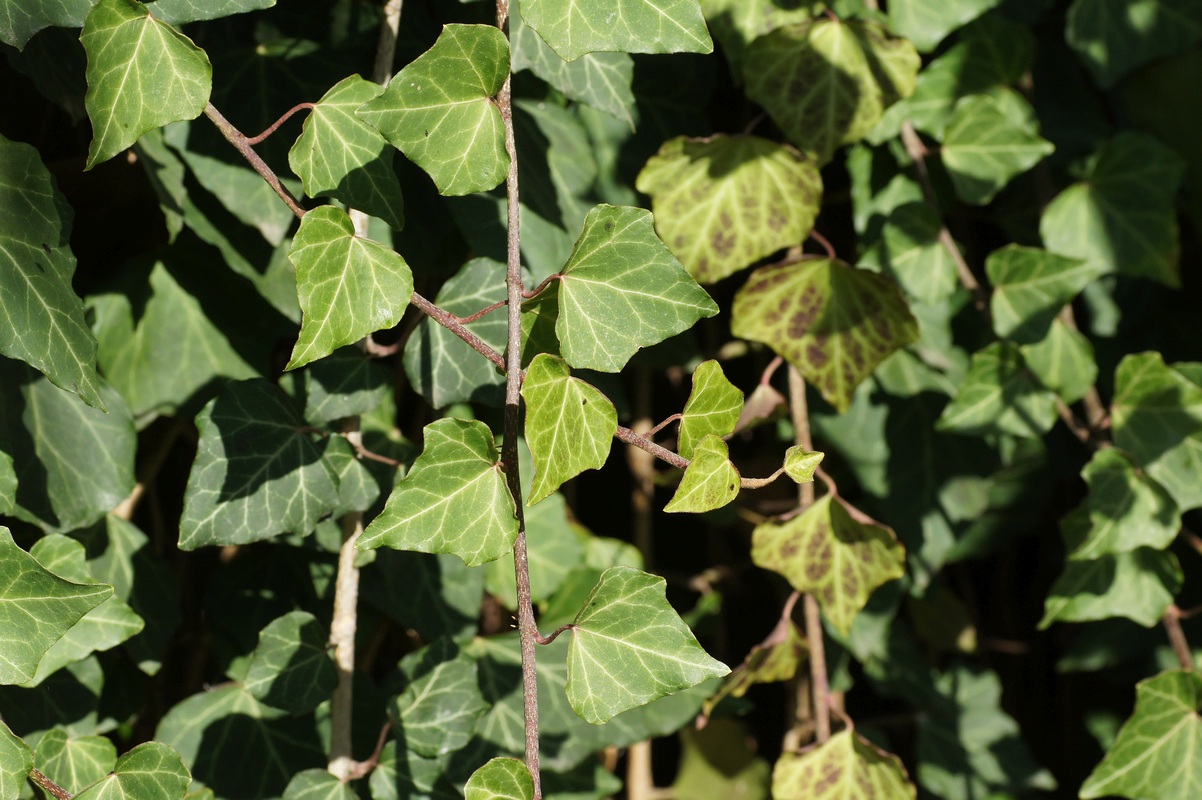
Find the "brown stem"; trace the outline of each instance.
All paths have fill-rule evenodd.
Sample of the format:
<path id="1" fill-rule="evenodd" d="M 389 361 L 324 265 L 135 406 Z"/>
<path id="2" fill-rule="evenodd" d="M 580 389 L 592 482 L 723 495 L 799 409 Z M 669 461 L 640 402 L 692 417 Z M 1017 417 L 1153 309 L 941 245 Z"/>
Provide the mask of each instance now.
<path id="1" fill-rule="evenodd" d="M 548 645 L 555 641 L 562 633 L 575 627 L 573 623 L 569 623 L 561 626 L 554 631 L 548 636 L 544 637 L 536 631 L 534 637 L 536 642 L 541 645 Z"/>
<path id="2" fill-rule="evenodd" d="M 1175 604 L 1171 604 L 1164 614 L 1162 621 L 1181 668 L 1185 670 L 1194 670 L 1194 662 L 1192 652 L 1181 625 L 1181 611 Z"/>
<path id="3" fill-rule="evenodd" d="M 410 303 L 445 327 L 486 358 L 501 370 L 506 370 L 506 361 L 504 357 L 463 325 L 454 315 L 437 306 L 416 292 L 413 292 Z M 520 301 L 510 307 L 511 316 L 515 308 L 520 319 Z"/>
<path id="4" fill-rule="evenodd" d="M 643 434 L 646 438 L 650 438 L 667 426 L 673 422 L 682 419 L 682 414 L 676 413 L 671 415 L 647 431 Z"/>
<path id="5" fill-rule="evenodd" d="M 627 462 L 632 476 L 631 499 L 632 527 L 632 539 L 636 547 L 642 555 L 645 568 L 652 571 L 654 564 L 653 531 L 654 527 L 653 506 L 655 490 L 655 456 L 648 451 L 632 444 L 625 447 Z M 632 399 L 634 415 L 632 431 L 639 435 L 648 434 L 651 428 L 652 384 L 644 368 L 637 368 Z"/>
<path id="6" fill-rule="evenodd" d="M 614 435 L 619 440 L 642 449 L 673 466 L 683 470 L 687 468 L 690 462 L 681 456 L 659 445 L 623 426 L 618 426 Z"/>
<path id="7" fill-rule="evenodd" d="M 211 120 L 226 139 L 238 150 L 257 173 L 262 177 L 298 218 L 303 217 L 305 210 L 287 188 L 283 186 L 278 177 L 254 150 L 246 136 L 226 119 L 212 104 L 208 102 L 203 113 Z"/>
<path id="8" fill-rule="evenodd" d="M 815 229 L 810 231 L 810 236 L 822 246 L 826 252 L 828 258 L 832 261 L 836 260 L 837 257 L 835 249 L 829 241 Z"/>
<path id="9" fill-rule="evenodd" d="M 529 291 L 523 290 L 522 297 L 526 299 L 530 299 L 540 294 L 552 281 L 560 280 L 562 276 L 558 273 L 546 277 L 535 289 Z"/>
<path id="10" fill-rule="evenodd" d="M 760 385 L 769 385 L 772 378 L 776 370 L 780 367 L 783 362 L 783 358 L 777 354 L 764 370 L 761 376 Z"/>
<path id="11" fill-rule="evenodd" d="M 378 765 L 383 749 L 386 744 L 388 736 L 392 728 L 392 723 L 389 719 L 382 727 L 372 754 L 367 760 L 354 762 L 348 778 L 350 780 L 356 780 L 365 777 L 373 771 Z"/>
<path id="12" fill-rule="evenodd" d="M 286 121 L 300 110 L 311 109 L 315 108 L 315 104 L 310 102 L 303 102 L 293 107 L 286 112 L 262 133 L 254 137 L 250 137 L 245 140 L 248 145 L 255 145 L 262 142 L 271 135 Z"/>
<path id="13" fill-rule="evenodd" d="M 52 781 L 43 773 L 36 769 L 31 769 L 29 775 L 30 780 L 45 790 L 56 798 L 56 800 L 70 800 L 74 796 L 65 789 Z"/>
<path id="14" fill-rule="evenodd" d="M 486 315 L 499 308 L 507 305 L 508 300 L 502 300 L 492 304 L 479 311 L 472 314 L 467 317 L 463 317 L 457 318 L 458 322 L 463 325 L 471 324 Z"/>
<path id="15" fill-rule="evenodd" d="M 806 593 L 804 601 L 806 628 L 806 638 L 809 649 L 810 673 L 814 702 L 816 740 L 821 744 L 830 738 L 831 729 L 830 722 L 830 692 L 825 659 L 823 633 L 818 602 L 814 595 Z"/>

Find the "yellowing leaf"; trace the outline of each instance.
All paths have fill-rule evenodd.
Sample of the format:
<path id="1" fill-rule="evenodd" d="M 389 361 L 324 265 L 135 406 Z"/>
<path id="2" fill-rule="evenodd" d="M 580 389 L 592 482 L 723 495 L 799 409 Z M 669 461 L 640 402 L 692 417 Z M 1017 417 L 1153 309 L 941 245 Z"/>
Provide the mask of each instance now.
<path id="1" fill-rule="evenodd" d="M 850 729 L 844 729 L 823 743 L 813 745 L 798 753 L 783 753 L 773 771 L 772 796 L 778 800 L 914 800 L 918 792 L 910 780 L 899 758 L 881 750 Z"/>
<path id="2" fill-rule="evenodd" d="M 706 434 L 694 447 L 692 459 L 674 496 L 664 508 L 664 512 L 685 512 L 700 513 L 723 507 L 735 499 L 739 491 L 741 480 L 739 472 L 730 461 L 727 444 L 715 434 Z"/>

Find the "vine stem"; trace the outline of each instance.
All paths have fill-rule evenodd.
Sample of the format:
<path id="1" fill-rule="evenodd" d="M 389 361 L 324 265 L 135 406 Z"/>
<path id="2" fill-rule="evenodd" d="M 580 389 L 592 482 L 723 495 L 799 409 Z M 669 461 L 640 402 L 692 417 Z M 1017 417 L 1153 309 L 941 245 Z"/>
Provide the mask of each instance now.
<path id="1" fill-rule="evenodd" d="M 1169 606 L 1164 615 L 1162 621 L 1167 633 L 1178 661 L 1182 669 L 1192 671 L 1195 667 L 1192 652 L 1181 625 L 1183 613 L 1175 603 Z"/>
<path id="2" fill-rule="evenodd" d="M 303 217 L 305 210 L 287 188 L 283 186 L 278 177 L 255 151 L 249 139 L 220 113 L 211 103 L 207 103 L 203 113 L 211 120 L 222 134 L 242 155 L 257 173 L 262 177 L 298 218 Z"/>
<path id="3" fill-rule="evenodd" d="M 54 782 L 42 772 L 36 769 L 31 769 L 29 775 L 30 780 L 46 791 L 58 800 L 70 800 L 74 796 L 64 788 Z"/>

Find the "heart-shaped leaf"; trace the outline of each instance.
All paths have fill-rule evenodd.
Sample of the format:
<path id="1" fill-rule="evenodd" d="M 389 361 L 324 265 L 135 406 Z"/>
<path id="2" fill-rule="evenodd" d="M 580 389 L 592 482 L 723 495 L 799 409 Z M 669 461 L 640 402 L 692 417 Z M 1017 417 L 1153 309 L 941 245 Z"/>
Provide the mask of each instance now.
<path id="1" fill-rule="evenodd" d="M 1181 513 L 1164 488 L 1141 471 L 1120 450 L 1109 448 L 1097 452 L 1081 473 L 1089 487 L 1088 503 L 1090 528 L 1086 538 L 1069 556 L 1074 560 L 1089 560 L 1103 555 L 1126 552 L 1145 546 L 1162 551 L 1176 538 L 1181 526 Z"/>
<path id="2" fill-rule="evenodd" d="M 1014 96 L 1010 103 L 989 95 L 971 95 L 957 102 L 946 128 L 940 153 L 957 195 L 966 203 L 979 205 L 987 203 L 1016 176 L 1029 169 L 1055 149 L 1051 143 L 1039 137 L 1029 107 L 1021 98 Z"/>
<path id="3" fill-rule="evenodd" d="M 946 406 L 937 424 L 939 430 L 968 434 L 994 431 L 1027 437 L 1039 437 L 1052 427 L 1056 418 L 1055 396 L 1034 381 L 1026 370 L 1021 353 L 1017 347 L 1007 342 L 995 342 L 973 355 L 967 372 L 953 401 Z"/>
<path id="4" fill-rule="evenodd" d="M 556 0 L 523 0 L 520 9 L 524 20 L 564 61 L 573 61 L 586 54 L 596 52 L 654 53 L 687 52 L 710 53 L 713 46 L 697 0 Z"/>
<path id="5" fill-rule="evenodd" d="M 160 742 L 147 742 L 137 746 L 118 758 L 113 772 L 75 795 L 76 800 L 180 800 L 184 795 L 192 779 L 179 754 L 169 746 Z"/>
<path id="6" fill-rule="evenodd" d="M 510 162 L 504 143 L 504 123 L 492 97 L 499 92 L 508 73 L 510 57 L 509 46 L 504 34 L 494 26 L 447 24 L 433 46 L 395 75 L 382 95 L 358 108 L 357 115 L 382 133 L 398 149 L 430 175 L 442 195 L 464 195 L 493 188 L 506 178 Z"/>
<path id="7" fill-rule="evenodd" d="M 674 495 L 664 509 L 667 513 L 680 512 L 701 513 L 723 507 L 735 499 L 739 493 L 741 478 L 739 472 L 730 460 L 727 444 L 717 435 L 711 433 L 703 436 L 693 449 L 692 459 Z"/>
<path id="8" fill-rule="evenodd" d="M 62 729 L 54 728 L 44 734 L 38 742 L 35 758 L 36 767 L 54 782 L 71 793 L 77 793 L 90 784 L 104 777 L 114 769 L 118 756 L 116 747 L 110 739 L 102 736 L 69 737 Z"/>
<path id="9" fill-rule="evenodd" d="M 574 621 L 567 665 L 566 695 L 576 713 L 587 721 L 598 725 L 625 711 L 716 677 L 730 673 L 726 666 L 708 656 L 665 598 L 666 580 L 630 567 L 607 568 Z"/>
<path id="10" fill-rule="evenodd" d="M 995 330 L 998 335 L 1019 343 L 1036 343 L 1044 338 L 1057 314 L 1089 283 L 1101 274 L 1100 264 L 1055 255 L 1040 249 L 1009 245 L 990 254 L 986 261 L 986 272 L 994 288 L 989 302 Z"/>
<path id="11" fill-rule="evenodd" d="M 463 652 L 451 640 L 441 639 L 402 661 L 401 667 L 411 681 L 403 693 L 390 704 L 390 715 L 398 722 L 407 748 L 426 758 L 434 758 L 463 748 L 469 741 L 479 718 L 489 707 L 479 688 L 476 660 Z"/>
<path id="12" fill-rule="evenodd" d="M 942 224 L 937 212 L 924 202 L 910 202 L 898 206 L 890 211 L 884 223 L 879 241 L 863 254 L 862 263 L 870 266 L 875 265 L 894 278 L 908 295 L 926 303 L 938 303 L 951 295 L 959 285 L 954 262 L 946 246 L 940 239 Z"/>
<path id="13" fill-rule="evenodd" d="M 295 611 L 274 620 L 260 631 L 258 645 L 252 653 L 243 684 L 248 692 L 268 705 L 298 714 L 306 713 L 328 698 L 338 683 L 337 671 L 328 651 L 329 633 L 311 613 Z"/>
<path id="14" fill-rule="evenodd" d="M 824 458 L 824 452 L 806 451 L 802 446 L 792 446 L 786 452 L 784 466 L 785 473 L 796 483 L 807 483 L 813 481 L 815 472 Z"/>
<path id="15" fill-rule="evenodd" d="M 906 771 L 899 758 L 880 749 L 849 728 L 835 734 L 827 741 L 807 747 L 799 753 L 783 753 L 773 770 L 772 796 L 778 800 L 914 800 L 917 796 L 917 789 L 909 780 Z"/>
<path id="16" fill-rule="evenodd" d="M 213 71 L 205 52 L 168 25 L 151 16 L 147 6 L 133 0 L 99 0 L 84 21 L 80 41 L 88 55 L 86 107 L 94 131 L 85 169 L 89 169 L 131 146 L 142 134 L 175 121 L 193 119 L 201 114 L 209 100 Z"/>
<path id="17" fill-rule="evenodd" d="M 465 800 L 533 800 L 534 796 L 533 780 L 525 764 L 515 758 L 493 758 L 471 775 L 464 788 Z"/>
<path id="18" fill-rule="evenodd" d="M 718 361 L 710 360 L 702 363 L 694 371 L 692 379 L 692 391 L 682 411 L 678 441 L 678 451 L 681 456 L 691 459 L 696 444 L 709 433 L 724 437 L 732 433 L 743 411 L 743 393 L 726 378 Z"/>

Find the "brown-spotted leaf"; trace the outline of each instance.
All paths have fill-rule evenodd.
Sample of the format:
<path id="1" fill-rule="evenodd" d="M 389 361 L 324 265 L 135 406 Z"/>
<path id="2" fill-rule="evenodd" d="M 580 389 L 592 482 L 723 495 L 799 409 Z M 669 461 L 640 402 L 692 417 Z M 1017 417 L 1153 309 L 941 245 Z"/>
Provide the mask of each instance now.
<path id="1" fill-rule="evenodd" d="M 827 259 L 814 259 L 792 264 L 767 266 L 755 271 L 735 297 L 732 318 L 732 333 L 737 337 L 766 343 L 798 369 L 840 413 L 847 410 L 856 387 L 892 352 L 918 339 L 918 325 L 896 284 L 884 276 Z"/>
<path id="2" fill-rule="evenodd" d="M 818 500 L 803 513 L 783 523 L 770 522 L 758 526 L 753 533 L 752 558 L 757 565 L 783 575 L 796 590 L 814 594 L 831 624 L 846 636 L 854 619 L 876 588 L 904 573 L 904 550 L 891 528 L 856 520 L 842 503 L 828 495 Z"/>
<path id="3" fill-rule="evenodd" d="M 778 800 L 913 800 L 918 794 L 899 758 L 878 748 L 849 728 L 839 732 L 823 743 L 813 745 L 797 753 L 784 753 L 778 761 L 773 771 L 772 796 Z"/>
<path id="4" fill-rule="evenodd" d="M 777 682 L 789 680 L 808 657 L 808 648 L 804 638 L 791 620 L 784 619 L 765 641 L 753 647 L 741 664 L 732 670 L 717 691 L 703 706 L 703 714 L 708 716 L 721 700 L 727 697 L 740 698 L 755 684 Z"/>

